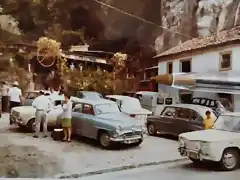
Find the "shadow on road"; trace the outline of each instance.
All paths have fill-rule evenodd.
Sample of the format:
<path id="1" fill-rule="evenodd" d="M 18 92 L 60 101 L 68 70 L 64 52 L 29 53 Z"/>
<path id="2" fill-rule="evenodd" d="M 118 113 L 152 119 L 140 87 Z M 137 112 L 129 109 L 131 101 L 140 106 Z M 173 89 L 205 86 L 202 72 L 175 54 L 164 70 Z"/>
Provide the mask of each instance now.
<path id="1" fill-rule="evenodd" d="M 216 163 L 212 162 L 205 163 L 199 164 L 195 164 L 191 162 L 185 164 L 172 167 L 173 169 L 178 168 L 180 168 L 186 171 L 190 171 L 203 172 L 210 172 L 214 171 L 219 172 L 220 170 L 219 166 Z"/>

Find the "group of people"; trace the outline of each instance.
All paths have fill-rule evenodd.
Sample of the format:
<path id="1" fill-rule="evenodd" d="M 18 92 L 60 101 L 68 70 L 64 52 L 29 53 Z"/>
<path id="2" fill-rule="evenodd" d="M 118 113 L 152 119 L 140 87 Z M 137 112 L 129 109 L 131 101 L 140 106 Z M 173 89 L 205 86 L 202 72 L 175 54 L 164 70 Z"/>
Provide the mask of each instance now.
<path id="1" fill-rule="evenodd" d="M 49 93 L 45 93 L 42 91 L 40 91 L 39 96 L 35 98 L 32 104 L 32 106 L 36 108 L 35 117 L 36 130 L 34 136 L 32 137 L 37 138 L 39 138 L 40 133 L 40 129 L 41 123 L 43 126 L 43 138 L 48 137 L 47 132 L 47 126 L 48 122 L 47 115 L 53 108 L 53 104 L 51 96 L 52 97 L 58 95 L 53 93 L 50 95 Z M 63 130 L 64 136 L 63 141 L 71 142 L 71 127 L 72 107 L 72 103 L 70 100 L 70 95 L 67 93 L 61 90 L 58 94 L 59 95 L 63 95 L 64 99 L 62 103 L 61 103 L 63 111 L 61 115 L 60 114 L 61 120 L 61 122 Z"/>
<path id="2" fill-rule="evenodd" d="M 72 134 L 71 127 L 72 107 L 72 103 L 70 100 L 70 95 L 66 92 L 65 92 L 63 87 L 61 85 L 59 89 L 50 89 L 50 93 L 45 93 L 44 91 L 40 91 L 38 97 L 36 97 L 33 101 L 32 106 L 36 108 L 35 117 L 36 130 L 34 136 L 32 137 L 37 138 L 41 137 L 40 136 L 40 131 L 41 123 L 43 126 L 43 137 L 47 137 L 48 136 L 47 131 L 48 133 L 47 127 L 48 121 L 47 116 L 50 111 L 54 108 L 53 105 L 53 100 L 60 96 L 63 96 L 63 101 L 59 103 L 61 103 L 63 111 L 61 115 L 60 114 L 64 136 L 63 141 L 71 142 L 71 132 Z M 2 109 L 3 112 L 8 112 L 8 103 L 11 110 L 14 107 L 21 106 L 23 103 L 24 99 L 22 94 L 22 90 L 19 88 L 19 84 L 17 81 L 13 82 L 12 87 L 9 87 L 4 80 L 1 84 Z"/>

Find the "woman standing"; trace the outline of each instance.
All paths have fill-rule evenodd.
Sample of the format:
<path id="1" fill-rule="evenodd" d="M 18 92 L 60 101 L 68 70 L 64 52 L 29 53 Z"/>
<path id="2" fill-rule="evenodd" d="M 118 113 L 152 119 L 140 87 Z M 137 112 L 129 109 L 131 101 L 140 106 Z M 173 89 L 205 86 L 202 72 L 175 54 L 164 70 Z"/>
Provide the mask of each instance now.
<path id="1" fill-rule="evenodd" d="M 64 97 L 65 99 L 62 105 L 63 109 L 62 118 L 62 126 L 64 134 L 63 142 L 64 141 L 72 142 L 71 141 L 71 135 L 72 131 L 71 127 L 72 123 L 71 125 L 72 111 L 72 102 L 70 100 L 70 96 L 68 94 L 64 93 Z"/>

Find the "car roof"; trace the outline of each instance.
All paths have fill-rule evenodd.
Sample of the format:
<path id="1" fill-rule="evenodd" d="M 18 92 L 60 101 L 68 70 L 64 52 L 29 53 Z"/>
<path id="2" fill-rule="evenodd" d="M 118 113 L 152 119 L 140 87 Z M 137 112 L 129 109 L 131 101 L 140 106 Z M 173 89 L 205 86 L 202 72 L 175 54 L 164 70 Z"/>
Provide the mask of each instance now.
<path id="1" fill-rule="evenodd" d="M 200 115 L 205 116 L 205 112 L 208 111 L 214 111 L 210 108 L 205 106 L 192 104 L 173 104 L 171 105 L 166 105 L 163 107 L 173 107 L 186 108 L 191 109 L 197 111 Z"/>
<path id="2" fill-rule="evenodd" d="M 91 91 L 80 91 L 79 92 L 84 93 L 88 93 L 97 94 L 101 94 L 99 92 Z"/>
<path id="3" fill-rule="evenodd" d="M 167 105 L 165 106 L 179 107 L 193 109 L 206 109 L 207 110 L 211 108 L 205 106 L 194 104 L 173 104 L 171 105 Z"/>
<path id="4" fill-rule="evenodd" d="M 115 104 L 115 102 L 105 99 L 97 99 L 91 100 L 93 99 L 87 99 L 83 98 L 81 99 L 79 98 L 74 102 L 79 103 L 84 103 L 93 105 L 106 104 L 110 104 L 108 103 Z"/>
<path id="5" fill-rule="evenodd" d="M 122 95 L 106 95 L 105 97 L 113 98 L 119 100 L 128 99 L 131 100 L 129 99 L 134 100 L 139 100 L 136 98 Z"/>
<path id="6" fill-rule="evenodd" d="M 42 91 L 46 93 L 50 93 L 50 91 L 46 90 L 34 90 L 32 91 L 26 91 L 26 93 L 32 93 L 30 92 L 36 93 L 40 93 L 38 92 Z"/>
<path id="7" fill-rule="evenodd" d="M 140 92 L 136 92 L 136 94 L 148 95 L 152 95 L 159 94 L 158 92 L 148 91 L 138 91 Z"/>
<path id="8" fill-rule="evenodd" d="M 221 115 L 225 116 L 223 115 L 228 116 L 240 116 L 240 112 L 227 112 Z"/>

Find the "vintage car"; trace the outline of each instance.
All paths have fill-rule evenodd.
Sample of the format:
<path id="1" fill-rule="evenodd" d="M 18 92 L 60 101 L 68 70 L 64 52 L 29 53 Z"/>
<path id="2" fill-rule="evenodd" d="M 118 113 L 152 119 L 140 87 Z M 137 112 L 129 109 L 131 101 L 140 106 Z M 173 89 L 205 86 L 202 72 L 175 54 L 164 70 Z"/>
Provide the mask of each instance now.
<path id="1" fill-rule="evenodd" d="M 141 122 L 143 126 L 146 125 L 147 117 L 148 115 L 152 115 L 152 112 L 146 109 L 142 108 L 140 103 L 138 99 L 137 98 L 120 95 L 108 95 L 104 98 L 115 102 L 116 102 L 121 112 L 122 112 L 140 121 L 142 121 Z"/>
<path id="2" fill-rule="evenodd" d="M 186 156 L 195 163 L 209 162 L 210 161 L 220 163 L 222 170 L 230 171 L 238 168 L 240 164 L 240 112 L 229 112 L 229 113 L 223 114 L 219 116 L 212 129 L 192 132 L 184 133 L 179 135 L 179 151 L 182 156 Z"/>
<path id="3" fill-rule="evenodd" d="M 31 106 L 34 99 L 39 95 L 39 91 L 37 90 L 33 91 L 28 91 L 24 93 L 24 101 L 23 105 L 26 106 Z M 43 91 L 46 93 L 50 93 L 50 91 Z"/>
<path id="4" fill-rule="evenodd" d="M 215 112 L 210 108 L 204 106 L 189 104 L 174 104 L 176 105 L 171 105 L 165 106 L 162 112 L 158 115 L 153 116 L 149 116 L 147 120 L 147 124 L 148 134 L 153 136 L 159 134 L 168 134 L 172 135 L 177 136 L 182 133 L 187 132 L 193 131 L 200 130 L 204 129 L 203 120 L 205 116 L 205 112 L 208 110 L 210 111 L 213 118 L 215 121 L 217 118 Z"/>
<path id="5" fill-rule="evenodd" d="M 10 124 L 14 124 L 19 126 L 20 127 L 27 127 L 30 131 L 34 132 L 35 130 L 35 114 L 36 110 L 34 107 L 30 106 L 18 106 L 20 107 L 15 107 L 11 109 L 10 116 L 10 120 L 9 118 Z M 59 96 L 60 97 L 53 100 L 54 108 L 48 114 L 48 126 L 55 126 L 58 115 L 61 114 L 62 110 L 62 106 L 60 104 L 59 106 L 59 101 L 62 101 L 62 98 L 63 97 Z"/>
<path id="6" fill-rule="evenodd" d="M 103 95 L 100 93 L 93 91 L 78 91 L 76 97 L 80 98 L 89 99 L 93 99 L 91 100 L 98 99 L 103 99 Z"/>
<path id="7" fill-rule="evenodd" d="M 75 105 L 73 109 L 72 116 L 72 130 L 73 134 L 80 135 L 89 138 L 97 140 L 102 147 L 107 149 L 112 147 L 113 144 L 116 143 L 133 144 L 137 146 L 141 144 L 143 140 L 143 128 L 141 124 L 137 123 L 137 121 L 133 118 L 120 112 L 118 107 L 116 103 L 105 99 L 93 100 L 80 99 Z M 60 121 L 59 119 L 56 127 L 59 127 Z"/>

